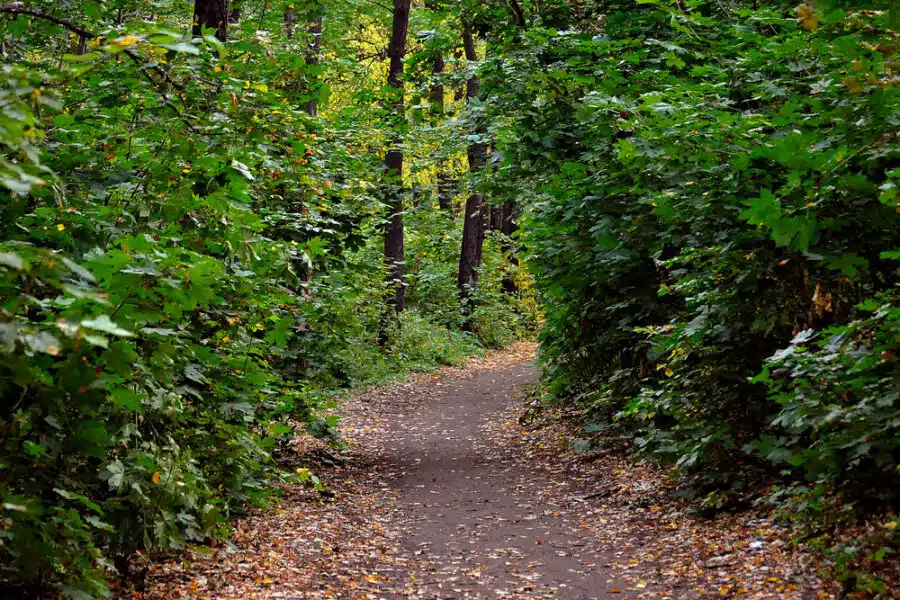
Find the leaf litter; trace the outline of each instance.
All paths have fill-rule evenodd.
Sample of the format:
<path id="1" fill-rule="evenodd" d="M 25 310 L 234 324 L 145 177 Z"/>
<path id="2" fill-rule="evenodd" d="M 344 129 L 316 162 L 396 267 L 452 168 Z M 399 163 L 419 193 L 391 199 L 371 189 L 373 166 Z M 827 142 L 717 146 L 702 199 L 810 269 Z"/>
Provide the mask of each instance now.
<path id="1" fill-rule="evenodd" d="M 463 369 L 448 367 L 436 373 L 420 374 L 354 394 L 342 405 L 340 429 L 347 447 L 334 455 L 323 442 L 304 435 L 294 441 L 296 463 L 312 470 L 329 486 L 327 496 L 299 485 L 286 487 L 278 505 L 237 520 L 228 543 L 192 550 L 163 562 L 146 561 L 143 582 L 124 591 L 121 597 L 145 600 L 460 598 L 659 599 L 693 598 L 822 599 L 838 597 L 818 578 L 815 560 L 790 542 L 792 532 L 758 510 L 704 520 L 688 514 L 688 504 L 671 496 L 676 484 L 661 467 L 634 461 L 621 452 L 574 453 L 571 442 L 577 430 L 571 420 L 551 409 L 526 420 L 522 389 L 537 379 L 533 344 L 521 344 L 474 359 Z"/>

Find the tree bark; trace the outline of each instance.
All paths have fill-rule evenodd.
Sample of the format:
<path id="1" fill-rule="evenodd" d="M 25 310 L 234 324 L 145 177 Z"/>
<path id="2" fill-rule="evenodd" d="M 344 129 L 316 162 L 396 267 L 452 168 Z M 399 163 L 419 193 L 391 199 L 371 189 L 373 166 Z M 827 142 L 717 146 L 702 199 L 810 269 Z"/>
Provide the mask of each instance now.
<path id="1" fill-rule="evenodd" d="M 454 102 L 458 102 L 462 100 L 465 96 L 466 90 L 466 85 L 460 84 L 455 87 L 454 92 Z M 459 69 L 459 61 L 462 57 L 462 52 L 457 49 L 454 53 L 454 58 L 457 60 L 455 70 L 458 71 Z"/>
<path id="2" fill-rule="evenodd" d="M 215 29 L 217 38 L 223 42 L 227 40 L 227 33 L 228 11 L 227 0 L 195 0 L 194 9 L 192 34 L 195 36 L 201 36 L 203 27 L 210 29 Z"/>
<path id="3" fill-rule="evenodd" d="M 484 196 L 476 191 L 466 201 L 463 232 L 460 254 L 458 278 L 459 297 L 464 318 L 462 326 L 464 331 L 472 331 L 472 295 L 476 288 L 481 264 L 487 214 Z M 478 173 L 484 169 L 487 156 L 486 144 L 480 141 L 474 141 L 468 145 L 467 154 L 470 173 Z M 463 34 L 465 54 L 467 61 L 476 63 L 477 57 L 470 27 L 465 24 Z M 466 83 L 466 97 L 470 100 L 478 96 L 479 82 L 474 74 Z M 476 127 L 475 134 L 484 134 L 481 127 Z"/>
<path id="4" fill-rule="evenodd" d="M 306 62 L 307 66 L 317 66 L 320 61 L 321 39 L 323 28 L 323 17 L 319 16 L 309 25 L 308 32 L 310 38 L 307 49 Z M 312 76 L 314 82 L 310 87 L 310 93 L 312 97 L 307 103 L 307 112 L 312 116 L 317 116 L 318 112 L 318 102 L 317 97 L 320 90 L 319 76 L 316 74 Z"/>
<path id="5" fill-rule="evenodd" d="M 405 117 L 404 102 L 403 61 L 405 56 L 410 7 L 410 0 L 394 0 L 392 31 L 388 48 L 389 66 L 388 81 L 392 109 L 389 118 L 389 128 L 392 134 L 385 157 L 386 175 L 386 203 L 388 207 L 388 222 L 386 228 L 384 242 L 384 255 L 387 268 L 387 280 L 390 291 L 387 304 L 398 314 L 403 311 L 405 302 L 404 271 L 404 234 L 402 189 L 403 181 L 403 155 L 401 127 Z"/>
<path id="6" fill-rule="evenodd" d="M 429 100 L 432 114 L 438 119 L 442 119 L 445 113 L 445 88 L 438 76 L 444 73 L 446 64 L 442 54 L 438 53 L 432 64 L 432 72 L 435 77 L 434 82 L 429 91 Z M 442 160 L 437 164 L 437 194 L 440 211 L 451 212 L 452 185 L 447 172 L 446 161 Z"/>
<path id="7" fill-rule="evenodd" d="M 83 37 L 91 38 L 95 37 L 95 34 L 76 24 L 69 20 L 57 17 L 51 14 L 35 9 L 27 8 L 20 2 L 13 2 L 9 3 L 0 3 L 0 13 L 11 14 L 20 14 L 33 16 L 56 23 Z"/>
<path id="8" fill-rule="evenodd" d="M 512 200 L 506 200 L 499 207 L 501 215 L 500 232 L 505 235 L 501 243 L 501 250 L 508 255 L 509 263 L 514 267 L 519 265 L 518 257 L 511 251 L 513 250 L 510 238 L 519 228 L 515 220 L 515 207 Z M 518 287 L 514 280 L 508 275 L 501 281 L 501 286 L 504 293 L 510 294 L 518 292 Z"/>
<path id="9" fill-rule="evenodd" d="M 429 92 L 429 99 L 432 114 L 438 117 L 443 116 L 445 111 L 445 104 L 444 100 L 445 92 L 444 86 L 438 77 L 445 69 L 445 62 L 442 54 L 438 53 L 434 59 L 432 65 L 432 73 L 435 77 L 434 81 Z"/>
<path id="10" fill-rule="evenodd" d="M 294 20 L 294 9 L 293 5 L 288 5 L 284 11 L 283 20 L 285 24 L 287 35 L 288 40 L 293 40 L 294 30 L 293 26 Z"/>
<path id="11" fill-rule="evenodd" d="M 525 27 L 526 23 L 526 20 L 523 9 L 522 9 L 517 0 L 506 0 L 506 3 L 513 15 L 513 20 L 515 24 L 521 27 Z"/>

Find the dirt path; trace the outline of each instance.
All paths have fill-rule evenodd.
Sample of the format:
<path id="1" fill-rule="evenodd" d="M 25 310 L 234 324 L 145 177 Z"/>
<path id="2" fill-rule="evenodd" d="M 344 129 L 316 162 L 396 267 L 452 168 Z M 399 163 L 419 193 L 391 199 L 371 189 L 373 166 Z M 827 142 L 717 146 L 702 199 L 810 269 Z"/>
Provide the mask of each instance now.
<path id="1" fill-rule="evenodd" d="M 321 474 L 336 496 L 327 500 L 308 490 L 290 487 L 279 508 L 240 520 L 230 544 L 149 568 L 146 591 L 130 593 L 133 598 L 153 599 L 398 598 L 452 599 L 475 598 L 585 600 L 671 598 L 824 598 L 804 556 L 788 551 L 784 532 L 760 515 L 733 516 L 705 522 L 685 515 L 684 506 L 667 499 L 672 485 L 661 472 L 614 454 L 578 456 L 569 451 L 571 433 L 556 418 L 525 427 L 520 421 L 523 406 L 517 388 L 536 379 L 532 346 L 521 345 L 476 361 L 465 370 L 447 369 L 436 375 L 423 375 L 355 395 L 342 409 L 345 416 L 341 429 L 349 444 L 340 464 L 329 468 L 318 462 L 301 463 Z M 306 439 L 297 448 L 300 457 L 317 455 Z"/>
<path id="2" fill-rule="evenodd" d="M 398 489 L 399 525 L 404 531 L 403 548 L 417 558 L 419 569 L 427 573 L 426 581 L 419 581 L 419 594 L 430 598 L 449 597 L 562 597 L 583 600 L 609 597 L 604 569 L 597 568 L 598 557 L 575 518 L 558 501 L 540 502 L 547 481 L 542 466 L 523 461 L 516 447 L 502 444 L 491 430 L 498 415 L 506 409 L 517 386 L 536 380 L 536 369 L 527 362 L 479 374 L 472 379 L 444 382 L 438 394 L 395 423 L 387 446 L 388 466 L 392 484 Z"/>

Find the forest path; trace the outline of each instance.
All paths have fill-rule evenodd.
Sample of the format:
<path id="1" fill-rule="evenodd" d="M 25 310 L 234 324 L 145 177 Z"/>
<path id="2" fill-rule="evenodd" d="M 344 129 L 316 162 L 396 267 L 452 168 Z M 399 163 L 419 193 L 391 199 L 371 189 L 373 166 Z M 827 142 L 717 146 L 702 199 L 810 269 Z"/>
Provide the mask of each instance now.
<path id="1" fill-rule="evenodd" d="M 506 413 L 520 385 L 535 381 L 538 371 L 529 360 L 478 373 L 470 379 L 445 379 L 427 401 L 391 423 L 384 453 L 384 468 L 391 486 L 397 490 L 398 526 L 403 532 L 403 549 L 415 558 L 426 580 L 419 582 L 417 594 L 429 598 L 493 597 L 590 599 L 607 598 L 607 582 L 591 536 L 586 534 L 565 495 L 573 491 L 565 488 L 548 495 L 547 466 L 531 461 L 526 451 L 502 434 Z"/>
<path id="2" fill-rule="evenodd" d="M 207 551 L 195 550 L 178 559 L 150 565 L 143 591 L 129 590 L 122 597 L 138 600 L 361 599 L 545 599 L 564 600 L 736 598 L 825 598 L 814 593 L 817 581 L 783 541 L 784 531 L 754 513 L 704 521 L 686 515 L 685 506 L 670 499 L 672 485 L 663 472 L 611 451 L 582 457 L 570 451 L 571 430 L 556 416 L 522 424 L 523 398 L 519 389 L 537 379 L 533 345 L 522 344 L 472 361 L 465 369 L 444 368 L 440 373 L 417 375 L 353 395 L 341 408 L 341 431 L 348 445 L 335 463 L 321 444 L 303 435 L 285 458 L 299 460 L 292 468 L 309 468 L 320 475 L 332 493 L 328 498 L 300 485 L 290 485 L 276 510 L 260 511 L 237 522 L 230 542 Z"/>

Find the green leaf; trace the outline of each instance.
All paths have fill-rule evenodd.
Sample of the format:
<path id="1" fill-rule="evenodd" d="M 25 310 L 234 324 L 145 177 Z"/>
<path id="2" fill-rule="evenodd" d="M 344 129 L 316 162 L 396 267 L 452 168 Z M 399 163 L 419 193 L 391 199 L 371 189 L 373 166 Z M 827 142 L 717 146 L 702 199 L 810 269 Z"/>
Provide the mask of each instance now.
<path id="1" fill-rule="evenodd" d="M 25 265 L 24 260 L 16 254 L 12 253 L 0 253 L 0 266 L 3 266 L 11 268 L 15 270 L 23 270 Z"/>
<path id="2" fill-rule="evenodd" d="M 177 42 L 175 43 L 163 43 L 158 45 L 162 47 L 175 52 L 193 55 L 200 55 L 200 51 L 198 47 L 193 44 L 184 42 Z"/>
<path id="3" fill-rule="evenodd" d="M 116 406 L 134 412 L 141 413 L 143 408 L 142 403 L 144 399 L 144 395 L 125 388 L 120 388 L 111 392 L 110 396 Z"/>
<path id="4" fill-rule="evenodd" d="M 771 224 L 781 217 L 782 208 L 779 201 L 770 190 L 762 189 L 758 198 L 752 199 L 745 203 L 750 206 L 742 212 L 740 217 L 752 225 L 761 225 Z"/>
<path id="5" fill-rule="evenodd" d="M 102 57 L 102 54 L 95 52 L 89 52 L 91 53 L 80 54 L 73 54 L 67 53 L 63 55 L 63 60 L 67 62 L 84 63 L 96 61 Z"/>
<path id="6" fill-rule="evenodd" d="M 243 176 L 250 181 L 254 181 L 255 179 L 250 170 L 246 165 L 238 161 L 233 159 L 231 163 L 231 167 L 238 171 Z"/>
<path id="7" fill-rule="evenodd" d="M 85 454 L 99 458 L 105 458 L 106 454 L 105 449 L 112 444 L 103 422 L 98 420 L 87 420 L 79 423 L 75 429 L 74 436 L 79 443 L 79 447 Z"/>
<path id="8" fill-rule="evenodd" d="M 51 334 L 45 331 L 41 331 L 25 335 L 24 338 L 26 345 L 34 351 L 48 354 L 52 356 L 58 356 L 62 348 L 60 342 Z"/>
<path id="9" fill-rule="evenodd" d="M 108 464 L 100 474 L 101 479 L 106 480 L 111 490 L 117 491 L 120 490 L 124 482 L 125 469 L 123 464 L 118 460 L 114 460 Z"/>
<path id="10" fill-rule="evenodd" d="M 41 457 L 44 453 L 44 449 L 39 445 L 33 442 L 27 440 L 23 442 L 23 446 L 29 456 L 36 459 Z"/>
<path id="11" fill-rule="evenodd" d="M 133 333 L 116 325 L 107 315 L 101 315 L 93 319 L 88 319 L 81 321 L 81 326 L 85 328 L 91 329 L 119 337 L 133 337 Z"/>

